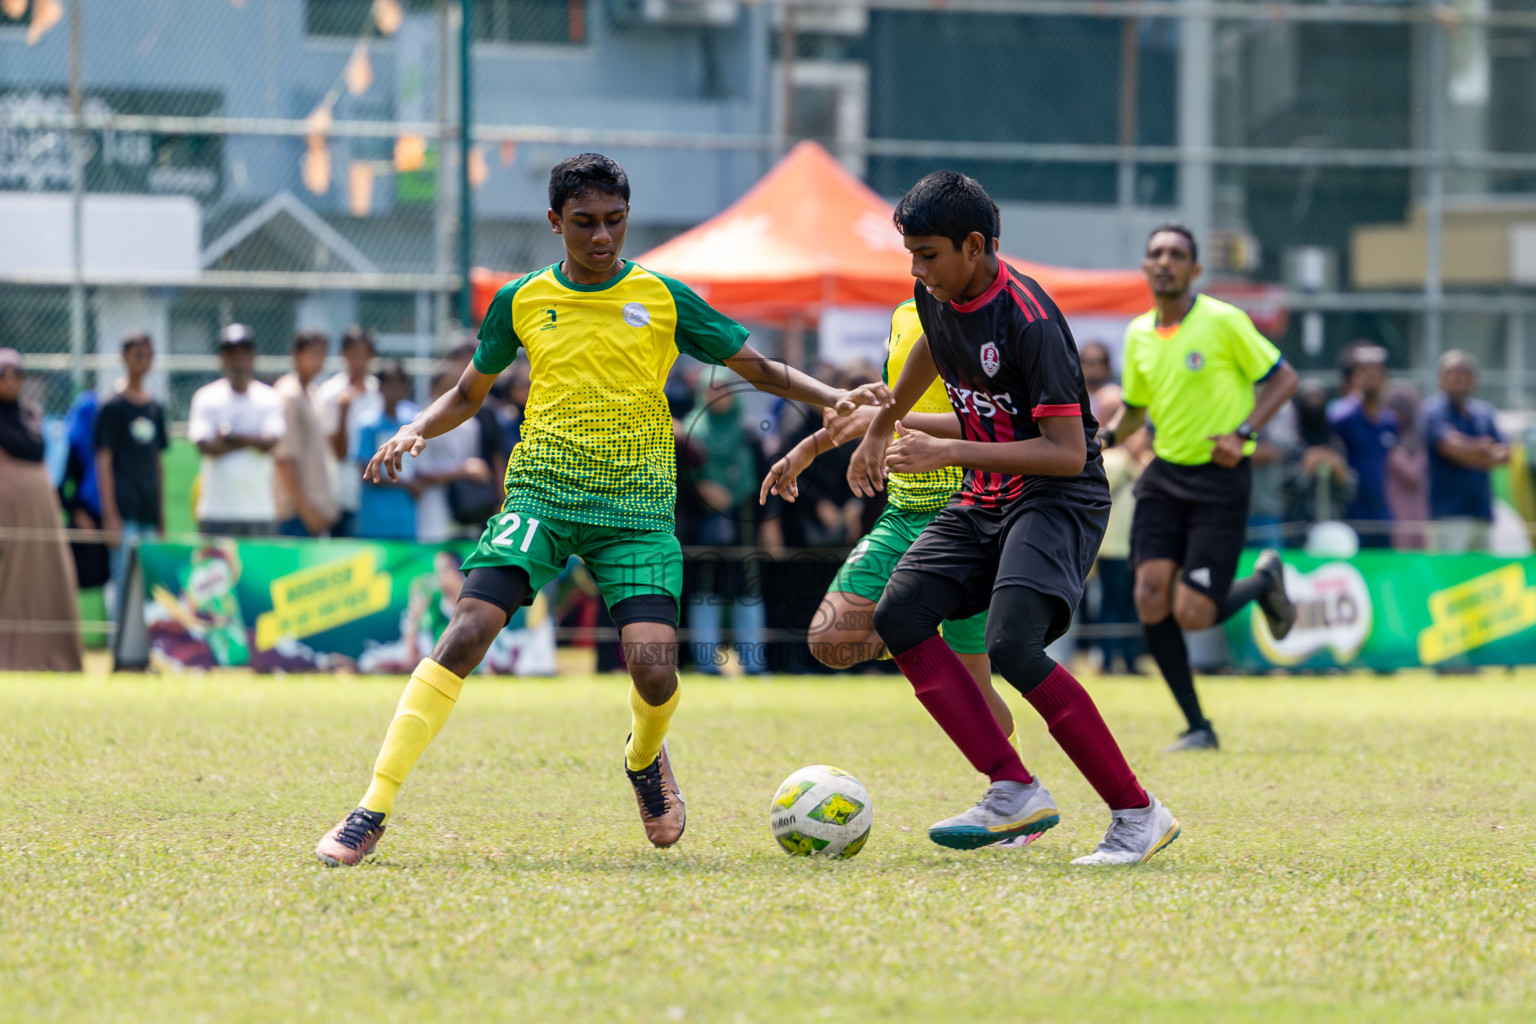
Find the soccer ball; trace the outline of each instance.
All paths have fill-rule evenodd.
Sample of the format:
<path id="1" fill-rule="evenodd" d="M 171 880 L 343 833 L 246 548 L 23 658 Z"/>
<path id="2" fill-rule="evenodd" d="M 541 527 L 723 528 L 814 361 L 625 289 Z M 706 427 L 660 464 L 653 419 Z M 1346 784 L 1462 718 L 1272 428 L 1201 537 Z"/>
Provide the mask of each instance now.
<path id="1" fill-rule="evenodd" d="M 872 829 L 873 811 L 869 793 L 856 777 L 842 769 L 825 765 L 811 765 L 794 772 L 778 788 L 770 808 L 770 823 L 774 837 L 782 848 L 791 856 L 817 856 L 833 858 L 851 858 L 863 848 Z"/>

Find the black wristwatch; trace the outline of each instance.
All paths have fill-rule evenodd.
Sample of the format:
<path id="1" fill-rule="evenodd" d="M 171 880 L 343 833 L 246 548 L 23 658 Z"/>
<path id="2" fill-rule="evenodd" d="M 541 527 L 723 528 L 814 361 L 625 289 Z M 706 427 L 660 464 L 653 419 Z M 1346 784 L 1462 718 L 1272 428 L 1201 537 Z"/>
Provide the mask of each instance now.
<path id="1" fill-rule="evenodd" d="M 1233 432 L 1245 441 L 1252 441 L 1257 437 L 1258 431 L 1254 428 L 1245 420 Z"/>
<path id="2" fill-rule="evenodd" d="M 1100 431 L 1097 437 L 1102 449 L 1106 450 L 1115 446 L 1117 440 L 1114 431 L 1106 428 Z"/>

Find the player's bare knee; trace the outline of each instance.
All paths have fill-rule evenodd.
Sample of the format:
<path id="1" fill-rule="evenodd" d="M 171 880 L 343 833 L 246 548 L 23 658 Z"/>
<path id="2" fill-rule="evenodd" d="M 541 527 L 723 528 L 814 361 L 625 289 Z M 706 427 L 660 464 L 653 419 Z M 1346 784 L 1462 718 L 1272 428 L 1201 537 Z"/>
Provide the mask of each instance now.
<path id="1" fill-rule="evenodd" d="M 1168 618 L 1172 611 L 1173 573 L 1164 564 L 1145 563 L 1136 568 L 1133 597 L 1139 620 L 1145 624 L 1155 624 Z"/>
<path id="2" fill-rule="evenodd" d="M 820 663 L 832 669 L 842 670 L 850 668 L 856 663 L 849 658 L 846 645 L 824 639 L 809 638 L 808 643 L 809 649 L 813 657 Z"/>
<path id="3" fill-rule="evenodd" d="M 1139 620 L 1145 624 L 1156 624 L 1168 618 L 1171 611 L 1167 595 L 1151 587 L 1144 587 L 1139 581 L 1135 591 L 1135 604 Z"/>
<path id="4" fill-rule="evenodd" d="M 434 648 L 432 659 L 456 675 L 466 676 L 477 668 L 497 635 L 507 622 L 507 616 L 502 610 L 486 602 L 470 600 L 458 603 L 448 626 Z"/>
<path id="5" fill-rule="evenodd" d="M 1217 606 L 1210 598 L 1186 587 L 1181 587 L 1174 602 L 1173 614 L 1180 627 L 1190 630 L 1200 630 L 1209 628 L 1215 624 L 1217 613 Z"/>
<path id="6" fill-rule="evenodd" d="M 851 634 L 838 631 L 828 631 L 822 634 L 808 637 L 809 649 L 816 660 L 827 667 L 839 670 L 845 670 L 877 656 L 883 647 L 880 637 L 871 630 L 864 634 Z"/>
<path id="7" fill-rule="evenodd" d="M 646 702 L 653 705 L 663 704 L 671 697 L 677 686 L 677 677 L 674 665 L 667 663 L 660 659 L 630 660 L 629 669 L 635 688 Z"/>
<path id="8" fill-rule="evenodd" d="M 1181 628 L 1195 631 L 1207 629 L 1214 625 L 1214 614 L 1207 615 L 1197 611 L 1180 607 L 1176 607 L 1173 614 L 1175 620 Z"/>

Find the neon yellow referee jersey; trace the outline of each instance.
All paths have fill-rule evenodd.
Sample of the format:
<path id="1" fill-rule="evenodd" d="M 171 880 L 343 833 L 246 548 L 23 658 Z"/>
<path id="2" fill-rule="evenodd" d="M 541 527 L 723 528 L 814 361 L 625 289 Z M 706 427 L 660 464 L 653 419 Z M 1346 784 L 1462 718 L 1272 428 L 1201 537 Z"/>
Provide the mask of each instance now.
<path id="1" fill-rule="evenodd" d="M 1157 330 L 1155 309 L 1137 318 L 1126 328 L 1121 388 L 1125 403 L 1145 408 L 1154 426 L 1154 453 L 1165 461 L 1182 465 L 1210 463 L 1214 443 L 1206 438 L 1231 432 L 1251 414 L 1255 403 L 1254 385 L 1268 375 L 1281 360 L 1279 350 L 1259 333 L 1248 316 L 1239 308 L 1205 295 L 1198 295 L 1183 322 L 1170 332 Z M 1245 445 L 1245 454 L 1251 454 L 1255 446 L 1252 440 Z"/>
<path id="2" fill-rule="evenodd" d="M 913 474 L 890 473 L 887 483 L 887 501 L 893 508 L 909 511 L 929 511 L 942 508 L 963 481 L 964 469 L 959 467 L 944 467 L 930 472 Z M 887 357 L 882 376 L 887 385 L 894 386 L 916 341 L 924 335 L 914 299 L 898 305 L 893 313 Z M 937 377 L 913 407 L 913 412 L 954 414 L 942 379 Z"/>
<path id="3" fill-rule="evenodd" d="M 651 530 L 673 530 L 676 495 L 675 440 L 663 387 L 680 351 L 716 365 L 738 353 L 749 331 L 709 306 L 685 285 L 628 261 L 615 277 L 597 286 L 572 283 L 555 264 L 510 283 L 496 293 L 481 327 L 473 365 L 484 374 L 500 374 L 523 348 L 530 360 L 530 390 L 520 442 L 513 448 L 507 469 L 505 510 L 601 526 Z"/>

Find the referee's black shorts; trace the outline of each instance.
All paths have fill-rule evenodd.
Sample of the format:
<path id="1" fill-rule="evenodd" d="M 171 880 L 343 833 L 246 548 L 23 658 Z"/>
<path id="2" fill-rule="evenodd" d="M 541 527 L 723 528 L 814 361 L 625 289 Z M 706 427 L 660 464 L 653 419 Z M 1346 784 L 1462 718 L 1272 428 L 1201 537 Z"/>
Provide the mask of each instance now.
<path id="1" fill-rule="evenodd" d="M 1131 533 L 1131 559 L 1133 566 L 1149 560 L 1168 559 L 1182 566 L 1181 580 L 1191 588 L 1218 602 L 1224 598 L 1233 580 L 1246 537 L 1252 473 L 1246 457 L 1234 468 L 1224 468 L 1211 463 L 1187 467 L 1154 458 L 1136 484 L 1136 504 Z"/>

